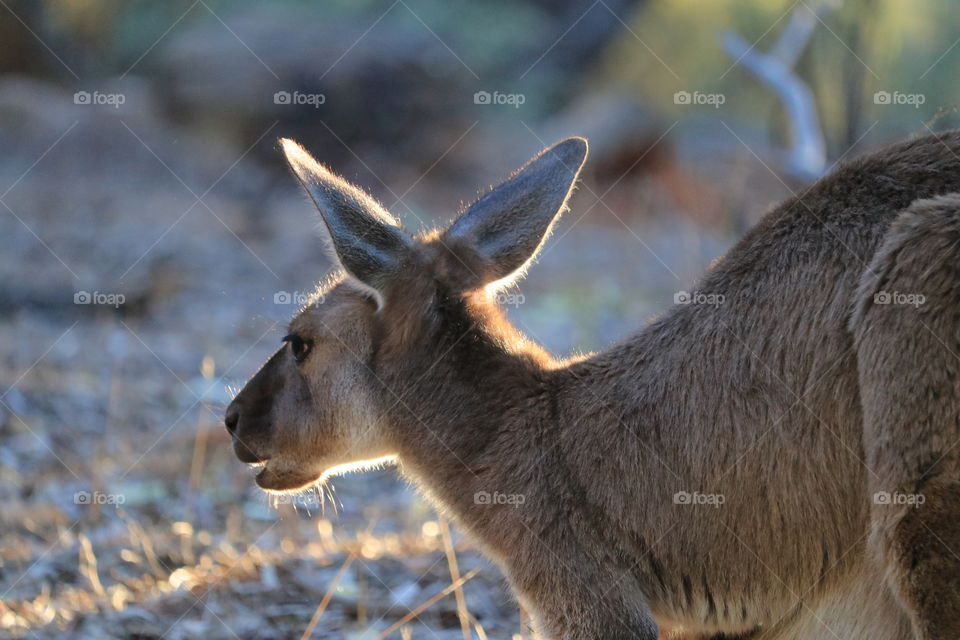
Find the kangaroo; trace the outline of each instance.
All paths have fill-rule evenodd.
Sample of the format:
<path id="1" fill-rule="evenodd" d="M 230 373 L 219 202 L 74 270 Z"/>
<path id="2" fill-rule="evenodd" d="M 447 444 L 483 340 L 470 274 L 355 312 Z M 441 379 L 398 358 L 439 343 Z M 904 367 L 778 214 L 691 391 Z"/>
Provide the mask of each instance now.
<path id="1" fill-rule="evenodd" d="M 337 270 L 292 320 L 283 344 L 228 406 L 225 421 L 240 461 L 261 466 L 255 482 L 269 492 L 295 491 L 367 462 L 392 461 L 502 568 L 540 637 L 553 640 L 654 640 L 662 628 L 697 638 L 879 640 L 957 640 L 960 636 L 960 151 L 960 131 L 909 140 L 849 162 L 774 209 L 705 274 L 694 292 L 633 335 L 596 354 L 558 360 L 511 325 L 492 294 L 524 275 L 564 208 L 587 155 L 587 141 L 575 137 L 553 145 L 468 207 L 447 227 L 409 235 L 374 198 L 325 169 L 292 140 L 281 140 L 287 161 L 320 213 Z"/>

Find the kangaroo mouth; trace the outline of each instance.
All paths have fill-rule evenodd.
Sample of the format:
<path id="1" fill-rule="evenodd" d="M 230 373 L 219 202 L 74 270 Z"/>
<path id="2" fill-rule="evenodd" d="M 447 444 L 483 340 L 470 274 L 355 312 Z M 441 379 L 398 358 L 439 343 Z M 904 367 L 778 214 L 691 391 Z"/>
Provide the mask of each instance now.
<path id="1" fill-rule="evenodd" d="M 322 472 L 313 472 L 300 469 L 286 469 L 279 465 L 271 464 L 271 460 L 266 460 L 255 477 L 256 486 L 269 492 L 276 492 L 281 493 L 301 490 L 313 485 L 323 476 Z"/>
<path id="2" fill-rule="evenodd" d="M 256 453 L 239 439 L 235 439 L 233 443 L 234 454 L 243 463 L 253 466 L 264 466 L 269 460 L 270 456 L 262 456 Z"/>
<path id="3" fill-rule="evenodd" d="M 294 492 L 305 489 L 332 476 L 378 468 L 396 463 L 397 459 L 395 453 L 369 459 L 337 464 L 328 460 L 318 461 L 308 464 L 280 457 L 266 460 L 255 478 L 256 484 L 262 489 L 274 493 Z"/>

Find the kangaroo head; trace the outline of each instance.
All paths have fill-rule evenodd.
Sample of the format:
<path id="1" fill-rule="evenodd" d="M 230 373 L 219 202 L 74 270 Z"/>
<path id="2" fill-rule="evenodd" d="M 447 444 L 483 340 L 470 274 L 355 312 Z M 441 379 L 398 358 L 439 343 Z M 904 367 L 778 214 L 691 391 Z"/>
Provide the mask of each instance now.
<path id="1" fill-rule="evenodd" d="M 296 490 L 312 484 L 337 467 L 397 456 L 415 421 L 443 420 L 438 411 L 410 409 L 424 394 L 447 393 L 451 415 L 465 410 L 457 398 L 469 396 L 482 371 L 464 371 L 464 363 L 438 362 L 484 343 L 493 351 L 533 360 L 550 358 L 507 325 L 493 293 L 520 276 L 536 254 L 565 205 L 587 153 L 586 140 L 573 137 L 548 148 L 503 183 L 470 205 L 448 228 L 409 236 L 394 217 L 369 195 L 328 171 L 292 140 L 281 141 L 288 162 L 319 211 L 328 240 L 329 253 L 340 268 L 291 321 L 282 347 L 261 367 L 228 407 L 225 420 L 240 461 L 264 466 L 257 476 L 258 486 L 273 491 Z"/>

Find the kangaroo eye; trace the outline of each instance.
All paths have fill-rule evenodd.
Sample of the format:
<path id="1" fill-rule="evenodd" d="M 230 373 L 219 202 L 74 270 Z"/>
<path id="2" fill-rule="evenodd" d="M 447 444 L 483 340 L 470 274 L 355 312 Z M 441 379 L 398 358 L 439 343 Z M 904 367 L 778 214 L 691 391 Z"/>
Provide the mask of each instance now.
<path id="1" fill-rule="evenodd" d="M 306 341 L 297 335 L 295 334 L 289 334 L 282 339 L 282 342 L 290 343 L 291 352 L 298 364 L 302 363 L 309 354 L 312 347 L 312 342 Z"/>

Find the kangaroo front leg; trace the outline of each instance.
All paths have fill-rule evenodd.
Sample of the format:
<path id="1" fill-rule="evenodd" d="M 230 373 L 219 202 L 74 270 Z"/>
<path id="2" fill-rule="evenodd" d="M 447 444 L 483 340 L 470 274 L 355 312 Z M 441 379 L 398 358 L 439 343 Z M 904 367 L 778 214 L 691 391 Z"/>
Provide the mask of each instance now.
<path id="1" fill-rule="evenodd" d="M 608 602 L 592 604 L 585 602 L 572 606 L 567 602 L 562 608 L 544 611 L 534 617 L 534 627 L 539 640 L 657 640 L 658 635 L 657 625 L 649 615 L 617 606 L 613 606 Z"/>
<path id="2" fill-rule="evenodd" d="M 658 640 L 658 628 L 639 594 L 634 598 L 625 597 L 624 591 L 618 591 L 616 582 L 592 580 L 587 574 L 569 577 L 577 583 L 546 580 L 518 588 L 526 607 L 532 614 L 537 640 Z"/>

